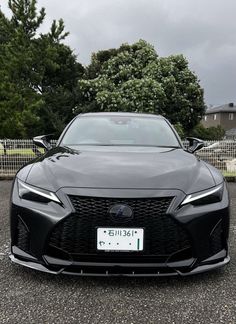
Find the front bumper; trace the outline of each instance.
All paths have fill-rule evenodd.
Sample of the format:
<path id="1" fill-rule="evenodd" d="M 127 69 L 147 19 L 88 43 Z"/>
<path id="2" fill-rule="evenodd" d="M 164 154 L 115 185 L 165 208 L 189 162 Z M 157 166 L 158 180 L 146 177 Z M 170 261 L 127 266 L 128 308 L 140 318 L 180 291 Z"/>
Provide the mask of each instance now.
<path id="1" fill-rule="evenodd" d="M 222 201 L 218 203 L 202 206 L 195 207 L 189 204 L 178 209 L 179 203 L 184 199 L 184 194 L 177 190 L 173 190 L 169 191 L 165 190 L 126 190 L 86 189 L 73 188 L 60 190 L 57 193 L 63 204 L 62 206 L 56 203 L 42 204 L 24 200 L 19 198 L 16 187 L 14 185 L 12 195 L 11 218 L 11 234 L 12 242 L 10 259 L 16 263 L 34 269 L 54 274 L 67 274 L 87 276 L 174 276 L 178 275 L 185 276 L 215 269 L 226 265 L 230 260 L 228 253 L 229 211 L 229 201 L 227 189 L 225 188 Z M 181 257 L 168 257 L 164 260 L 160 261 L 154 256 L 150 255 L 148 262 L 142 256 L 134 258 L 132 262 L 126 258 L 125 263 L 119 258 L 120 254 L 110 256 L 108 253 L 99 260 L 99 255 L 85 258 L 78 256 L 74 258 L 70 255 L 63 257 L 58 257 L 49 253 L 46 248 L 50 236 L 54 228 L 62 221 L 73 215 L 75 211 L 67 195 L 74 194 L 80 196 L 107 197 L 145 198 L 167 196 L 176 196 L 167 211 L 168 216 L 184 228 L 191 238 L 191 254 L 180 253 Z M 19 217 L 30 236 L 30 242 L 27 251 L 22 250 L 17 243 L 18 242 L 16 238 L 18 229 L 17 224 Z M 220 244 L 216 248 L 212 249 L 211 243 L 212 237 L 220 226 Z M 21 241 L 24 241 L 25 237 L 21 237 Z"/>

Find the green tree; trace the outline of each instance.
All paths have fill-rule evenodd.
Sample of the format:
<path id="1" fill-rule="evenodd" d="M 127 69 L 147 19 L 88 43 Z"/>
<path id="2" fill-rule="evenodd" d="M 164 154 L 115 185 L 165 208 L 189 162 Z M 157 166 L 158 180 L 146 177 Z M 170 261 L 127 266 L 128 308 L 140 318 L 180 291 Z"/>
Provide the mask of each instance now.
<path id="1" fill-rule="evenodd" d="M 24 136 L 27 125 L 27 121 L 30 124 L 34 123 L 36 116 L 30 111 L 37 102 L 37 94 L 28 85 L 31 79 L 33 79 L 33 71 L 29 68 L 33 65 L 31 63 L 32 57 L 31 52 L 32 48 L 29 35 L 30 31 L 30 25 L 28 26 L 27 33 L 24 32 L 24 24 L 19 24 L 17 13 L 18 4 L 12 1 L 9 1 L 9 6 L 12 10 L 12 17 L 10 20 L 6 18 L 2 12 L 0 12 L 0 33 L 1 37 L 0 50 L 0 76 L 1 80 L 0 89 L 0 114 L 1 124 L 0 133 L 1 137 Z M 43 18 L 43 12 L 41 12 L 40 17 Z"/>
<path id="2" fill-rule="evenodd" d="M 59 135 L 62 130 L 69 121 L 74 115 L 74 110 L 77 104 L 78 99 L 77 88 L 78 79 L 82 77 L 84 70 L 81 64 L 77 62 L 76 58 L 71 49 L 60 42 L 62 40 L 61 35 L 63 31 L 62 25 L 59 24 L 57 29 L 54 29 L 54 23 L 50 32 L 48 35 L 46 35 L 38 41 L 38 46 L 40 49 L 40 60 L 39 69 L 42 69 L 41 74 L 42 78 L 37 86 L 37 91 L 41 94 L 42 104 L 40 110 L 40 119 L 41 125 L 44 125 L 44 129 L 48 132 L 53 132 Z"/>
<path id="3" fill-rule="evenodd" d="M 194 127 L 194 128 L 190 133 L 191 136 L 199 138 L 205 140 L 222 140 L 225 134 L 225 130 L 219 125 L 215 127 L 213 127 L 205 128 L 203 125 L 199 124 Z"/>
<path id="4" fill-rule="evenodd" d="M 165 116 L 174 124 L 180 123 L 185 131 L 191 130 L 200 120 L 205 110 L 203 95 L 203 91 L 195 74 L 189 69 L 187 60 L 181 55 L 176 55 L 165 58 L 158 57 L 154 47 L 143 40 L 132 45 L 124 44 L 119 48 L 105 51 L 100 51 L 92 55 L 91 63 L 86 69 L 84 79 L 79 81 L 78 91 L 82 94 L 77 112 L 86 111 L 134 111 L 161 114 Z"/>
<path id="5" fill-rule="evenodd" d="M 8 20 L 0 10 L 0 75 L 1 79 L 0 90 L 0 118 L 1 122 L 0 133 L 0 137 L 24 137 L 32 136 L 38 133 L 52 132 L 59 133 L 72 116 L 77 100 L 76 87 L 78 79 L 83 72 L 83 66 L 76 61 L 76 57 L 70 48 L 62 43 L 68 33 L 64 31 L 64 25 L 63 20 L 53 21 L 52 25 L 49 32 L 45 34 L 39 34 L 38 30 L 45 18 L 45 9 L 37 10 L 37 0 L 9 0 L 9 6 L 13 15 Z"/>

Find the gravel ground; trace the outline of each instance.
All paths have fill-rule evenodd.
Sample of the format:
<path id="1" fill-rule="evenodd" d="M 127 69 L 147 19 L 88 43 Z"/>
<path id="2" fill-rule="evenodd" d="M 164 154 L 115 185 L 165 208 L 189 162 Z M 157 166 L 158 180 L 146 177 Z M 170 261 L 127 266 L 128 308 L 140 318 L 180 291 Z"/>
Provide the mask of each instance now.
<path id="1" fill-rule="evenodd" d="M 236 269 L 235 265 L 236 255 L 235 241 L 236 227 L 236 184 L 229 184 L 232 202 L 231 237 L 230 241 L 231 249 L 231 263 L 226 268 L 212 272 L 185 278 L 89 278 L 85 278 L 65 276 L 55 276 L 42 273 L 11 264 L 7 256 L 9 248 L 9 222 L 8 218 L 9 208 L 9 197 L 11 185 L 11 181 L 0 181 L 0 323 L 45 323 L 130 323 L 159 323 L 163 324 L 202 323 L 236 323 Z"/>

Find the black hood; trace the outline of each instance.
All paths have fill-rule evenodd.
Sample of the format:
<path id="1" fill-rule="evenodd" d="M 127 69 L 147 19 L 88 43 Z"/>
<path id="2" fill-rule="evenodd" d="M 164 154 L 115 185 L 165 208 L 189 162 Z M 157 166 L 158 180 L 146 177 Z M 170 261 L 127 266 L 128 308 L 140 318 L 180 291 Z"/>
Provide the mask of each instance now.
<path id="1" fill-rule="evenodd" d="M 31 168 L 27 166 L 29 171 L 26 180 L 27 183 L 53 191 L 56 191 L 63 187 L 98 188 L 131 189 L 179 189 L 186 193 L 194 192 L 206 189 L 212 187 L 216 184 L 208 166 L 202 161 L 182 149 L 139 147 L 80 147 L 74 149 L 62 147 L 57 147 L 51 150 L 41 157 L 35 160 Z"/>

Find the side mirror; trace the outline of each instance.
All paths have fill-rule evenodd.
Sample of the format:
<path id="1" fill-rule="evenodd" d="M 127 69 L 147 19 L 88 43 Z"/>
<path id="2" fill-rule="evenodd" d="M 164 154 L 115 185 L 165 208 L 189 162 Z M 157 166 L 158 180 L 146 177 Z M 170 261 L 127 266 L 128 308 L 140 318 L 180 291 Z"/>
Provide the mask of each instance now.
<path id="1" fill-rule="evenodd" d="M 204 147 L 204 142 L 201 140 L 197 138 L 191 137 L 187 137 L 186 139 L 188 140 L 190 145 L 189 144 L 188 152 L 193 153 L 200 149 Z"/>
<path id="2" fill-rule="evenodd" d="M 50 143 L 50 139 L 52 136 L 52 134 L 48 134 L 50 135 L 46 135 L 38 136 L 33 138 L 33 143 L 38 146 L 43 148 L 48 151 L 48 149 L 49 151 L 52 147 Z"/>

